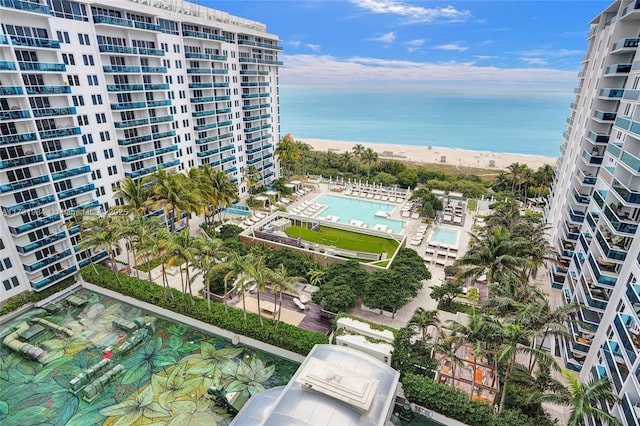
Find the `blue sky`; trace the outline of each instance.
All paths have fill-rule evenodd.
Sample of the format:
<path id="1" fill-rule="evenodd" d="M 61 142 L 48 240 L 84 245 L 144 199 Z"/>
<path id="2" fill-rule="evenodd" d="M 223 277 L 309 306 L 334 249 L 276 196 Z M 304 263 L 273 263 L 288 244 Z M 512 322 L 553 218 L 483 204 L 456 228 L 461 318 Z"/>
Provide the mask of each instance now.
<path id="1" fill-rule="evenodd" d="M 266 24 L 268 32 L 279 37 L 283 47 L 280 83 L 284 85 L 318 85 L 333 86 L 350 85 L 409 84 L 503 87 L 533 87 L 545 90 L 569 90 L 577 85 L 577 74 L 582 68 L 580 60 L 586 53 L 589 22 L 612 2 L 597 0 L 570 1 L 558 0 L 539 1 L 515 0 L 491 1 L 341 0 L 326 1 L 317 0 L 245 0 L 223 1 L 199 0 L 200 4 Z"/>

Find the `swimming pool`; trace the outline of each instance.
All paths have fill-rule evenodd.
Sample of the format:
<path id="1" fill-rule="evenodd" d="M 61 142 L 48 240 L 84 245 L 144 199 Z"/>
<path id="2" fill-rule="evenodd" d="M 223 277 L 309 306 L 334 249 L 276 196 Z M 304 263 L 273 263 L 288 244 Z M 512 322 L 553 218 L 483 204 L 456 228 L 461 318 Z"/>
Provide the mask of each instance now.
<path id="1" fill-rule="evenodd" d="M 342 196 L 338 196 L 329 194 L 323 194 L 316 198 L 315 202 L 328 207 L 320 212 L 319 216 L 325 217 L 330 216 L 335 216 L 339 217 L 339 223 L 343 223 L 348 224 L 350 220 L 358 220 L 367 224 L 369 228 L 373 228 L 377 224 L 385 225 L 393 230 L 394 232 L 399 233 L 402 229 L 404 222 L 400 220 L 377 216 L 376 212 L 385 212 L 389 213 L 396 207 L 394 204 L 365 200 Z"/>
<path id="2" fill-rule="evenodd" d="M 436 227 L 433 232 L 430 238 L 431 242 L 453 246 L 457 246 L 459 231 L 453 229 L 440 227 Z"/>

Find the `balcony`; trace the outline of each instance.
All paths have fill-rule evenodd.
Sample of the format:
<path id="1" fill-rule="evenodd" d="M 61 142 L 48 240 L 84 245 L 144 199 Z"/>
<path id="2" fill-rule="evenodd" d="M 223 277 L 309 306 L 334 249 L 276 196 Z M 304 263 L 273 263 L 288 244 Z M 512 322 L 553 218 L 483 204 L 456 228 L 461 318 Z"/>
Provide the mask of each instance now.
<path id="1" fill-rule="evenodd" d="M 203 151 L 197 153 L 197 157 L 202 158 L 217 154 L 221 151 L 220 150 L 219 148 L 215 148 L 211 149 Z"/>
<path id="2" fill-rule="evenodd" d="M 219 139 L 217 135 L 216 135 L 205 138 L 197 139 L 196 140 L 196 144 L 200 145 L 203 144 L 216 141 Z"/>
<path id="3" fill-rule="evenodd" d="M 99 51 L 103 53 L 129 54 L 137 54 L 137 48 L 133 47 L 124 46 L 118 45 L 113 45 L 99 44 Z"/>
<path id="4" fill-rule="evenodd" d="M 156 83 L 154 84 L 145 84 L 144 86 L 145 90 L 152 91 L 168 90 L 169 88 L 169 84 L 163 83 Z"/>
<path id="5" fill-rule="evenodd" d="M 148 108 L 152 108 L 164 106 L 170 106 L 171 104 L 171 100 L 169 99 L 165 99 L 167 100 L 161 100 L 149 101 L 147 102 L 147 106 Z"/>
<path id="6" fill-rule="evenodd" d="M 56 108 L 52 108 L 34 109 L 33 111 L 34 117 L 38 118 L 41 117 L 62 116 L 67 115 L 76 115 L 76 107 L 58 107 Z"/>
<path id="7" fill-rule="evenodd" d="M 106 73 L 140 73 L 142 69 L 138 66 L 115 65 L 114 65 L 105 65 L 102 70 Z"/>
<path id="8" fill-rule="evenodd" d="M 578 240 L 579 232 L 579 227 L 576 226 L 567 222 L 564 222 L 564 228 L 566 237 L 567 235 L 567 240 L 574 241 Z M 251 150 L 247 150 L 245 154 L 250 154 L 262 150 L 267 148 L 265 147 L 258 147 Z"/>
<path id="9" fill-rule="evenodd" d="M 32 164 L 38 163 L 43 161 L 42 155 L 36 154 L 37 155 L 26 156 L 19 158 L 10 159 L 6 160 L 0 160 L 0 169 L 5 169 L 27 165 Z"/>
<path id="10" fill-rule="evenodd" d="M 151 173 L 155 172 L 157 169 L 156 165 L 142 169 L 140 169 L 136 171 L 129 172 L 125 172 L 125 176 L 127 177 L 131 177 L 133 179 L 144 176 Z"/>
<path id="11" fill-rule="evenodd" d="M 613 100 L 616 99 L 620 99 L 623 97 L 624 93 L 624 89 L 606 88 L 605 89 L 601 89 L 598 93 L 598 97 L 605 99 Z"/>
<path id="12" fill-rule="evenodd" d="M 576 172 L 576 175 L 580 184 L 585 185 L 595 185 L 597 178 L 596 176 L 592 176 L 591 173 L 578 169 Z"/>
<path id="13" fill-rule="evenodd" d="M 9 96 L 22 95 L 23 93 L 22 87 L 18 86 L 0 86 L 0 96 Z"/>
<path id="14" fill-rule="evenodd" d="M 152 157 L 154 156 L 154 152 L 152 149 L 151 151 L 141 152 L 135 154 L 124 156 L 121 157 L 122 161 L 126 163 L 136 162 L 137 161 Z"/>
<path id="15" fill-rule="evenodd" d="M 16 227 L 9 226 L 10 233 L 14 235 L 19 235 L 47 225 L 54 222 L 61 220 L 61 218 L 58 214 L 54 214 L 54 215 L 43 218 L 20 225 Z"/>
<path id="16" fill-rule="evenodd" d="M 16 70 L 16 67 L 14 62 L 10 61 L 0 61 L 0 71 L 11 71 Z"/>
<path id="17" fill-rule="evenodd" d="M 48 15 L 50 14 L 50 8 L 46 5 L 28 1 L 14 0 L 0 0 L 0 7 L 10 8 L 25 11 L 45 14 Z"/>
<path id="18" fill-rule="evenodd" d="M 54 152 L 46 153 L 47 160 L 52 160 L 85 154 L 87 149 L 84 147 L 78 147 Z"/>
<path id="19" fill-rule="evenodd" d="M 70 208 L 64 211 L 64 215 L 65 217 L 69 217 L 75 212 L 79 210 L 85 210 L 94 208 L 99 206 L 100 204 L 98 200 L 93 200 L 82 205 Z"/>
<path id="20" fill-rule="evenodd" d="M 95 185 L 93 183 L 89 183 L 80 187 L 69 190 L 59 192 L 58 195 L 59 199 L 64 199 L 85 193 L 91 191 L 95 189 Z"/>
<path id="21" fill-rule="evenodd" d="M 132 28 L 133 27 L 133 23 L 131 20 L 113 17 L 105 15 L 93 15 L 94 23 L 99 24 L 103 24 L 120 26 Z"/>
<path id="22" fill-rule="evenodd" d="M 144 86 L 141 84 L 107 84 L 107 91 L 110 92 L 137 92 L 144 89 Z"/>
<path id="23" fill-rule="evenodd" d="M 62 271 L 52 275 L 46 278 L 36 282 L 30 281 L 32 287 L 37 290 L 61 280 L 74 273 L 77 271 L 77 267 L 74 265 Z"/>
<path id="24" fill-rule="evenodd" d="M 604 73 L 605 76 L 609 75 L 615 75 L 628 74 L 631 70 L 632 64 L 630 63 L 626 63 L 622 64 L 617 64 L 609 66 L 605 68 Z"/>
<path id="25" fill-rule="evenodd" d="M 574 199 L 575 199 L 577 203 L 581 204 L 588 205 L 591 199 L 590 195 L 588 194 L 583 194 L 574 189 Z"/>
<path id="26" fill-rule="evenodd" d="M 151 141 L 153 136 L 149 135 L 141 135 L 143 136 L 139 136 L 126 139 L 119 139 L 117 140 L 119 145 L 124 146 L 130 145 L 133 144 L 138 144 L 144 142 Z"/>
<path id="27" fill-rule="evenodd" d="M 611 51 L 613 53 L 620 53 L 635 52 L 636 48 L 638 47 L 640 42 L 640 38 L 628 38 L 617 41 L 613 45 Z"/>
<path id="28" fill-rule="evenodd" d="M 208 68 L 187 68 L 187 74 L 211 74 L 212 69 Z"/>
<path id="29" fill-rule="evenodd" d="M 632 426 L 640 426 L 640 403 L 632 404 L 628 393 L 624 393 L 622 397 L 621 402 L 622 411 L 627 425 Z"/>
<path id="30" fill-rule="evenodd" d="M 631 364 L 635 363 L 636 360 L 640 351 L 640 336 L 636 333 L 640 332 L 637 325 L 631 316 L 619 312 L 614 318 L 614 325 L 619 336 L 622 348 L 623 348 L 625 353 Z M 637 331 L 630 332 L 634 330 Z"/>
<path id="31" fill-rule="evenodd" d="M 604 289 L 600 288 L 592 283 L 587 284 L 585 281 L 581 281 L 583 291 L 587 299 L 587 305 L 594 309 L 598 309 L 602 311 L 606 310 L 607 305 L 609 300 L 609 297 Z"/>
<path id="32" fill-rule="evenodd" d="M 138 50 L 140 55 L 157 56 L 165 56 L 165 54 L 164 50 L 159 49 L 155 49 L 145 48 L 140 47 Z"/>
<path id="33" fill-rule="evenodd" d="M 30 243 L 25 246 L 20 246 L 16 245 L 17 251 L 22 254 L 26 254 L 39 248 L 49 245 L 66 238 L 66 232 L 62 231 L 56 234 L 47 236 L 37 241 Z"/>
<path id="34" fill-rule="evenodd" d="M 610 138 L 610 134 L 602 134 L 596 133 L 592 131 L 588 131 L 587 137 L 591 142 L 596 143 L 608 143 Z"/>
<path id="35" fill-rule="evenodd" d="M 4 111 L 0 110 L 0 121 L 7 120 L 14 120 L 25 119 L 30 118 L 30 112 L 27 110 L 14 110 Z"/>
<path id="36" fill-rule="evenodd" d="M 210 123 L 194 126 L 194 130 L 197 131 L 202 131 L 216 128 L 218 127 L 218 123 L 214 122 Z"/>
<path id="37" fill-rule="evenodd" d="M 173 121 L 174 118 L 173 115 L 168 115 L 164 116 L 160 116 L 152 117 L 148 121 L 152 124 L 167 122 Z"/>
<path id="38" fill-rule="evenodd" d="M 626 212 L 621 213 L 622 218 L 620 218 L 616 212 L 612 209 L 611 205 L 606 205 L 604 209 L 604 215 L 609 221 L 613 229 L 618 232 L 623 233 L 631 234 L 632 235 L 636 233 L 638 226 L 638 224 L 630 220 Z"/>
<path id="39" fill-rule="evenodd" d="M 626 259 L 627 253 L 624 248 L 619 245 L 621 241 L 616 240 L 617 245 L 614 245 L 613 240 L 608 234 L 608 230 L 603 232 L 607 233 L 607 236 L 602 235 L 601 231 L 599 229 L 595 235 L 601 249 L 606 258 L 620 261 L 624 261 Z"/>
<path id="40" fill-rule="evenodd" d="M 81 129 L 78 127 L 71 127 L 73 128 L 59 129 L 54 130 L 40 131 L 39 134 L 41 139 L 47 139 L 60 138 L 77 135 L 81 135 Z"/>
<path id="41" fill-rule="evenodd" d="M 611 379 L 615 389 L 617 394 L 622 389 L 622 383 L 627 377 L 629 373 L 629 370 L 624 360 L 618 343 L 608 340 L 603 344 L 602 349 L 606 365 L 609 371 L 608 375 Z"/>
<path id="42" fill-rule="evenodd" d="M 168 162 L 162 163 L 160 166 L 166 169 L 176 166 L 180 164 L 180 160 L 179 159 L 175 159 Z"/>
<path id="43" fill-rule="evenodd" d="M 49 178 L 46 174 L 42 176 L 36 177 L 10 183 L 0 185 L 0 193 L 5 193 L 15 191 L 21 189 L 30 187 L 48 182 L 49 182 Z"/>
<path id="44" fill-rule="evenodd" d="M 71 87 L 66 85 L 60 86 L 50 86 L 27 86 L 26 90 L 28 95 L 40 95 L 71 94 Z"/>
<path id="45" fill-rule="evenodd" d="M 111 109 L 114 110 L 118 111 L 125 110 L 137 109 L 146 108 L 147 106 L 146 102 L 142 101 L 143 102 L 133 102 L 115 103 L 111 104 Z"/>
<path id="46" fill-rule="evenodd" d="M 154 140 L 156 140 L 169 137 L 172 137 L 176 135 L 176 131 L 175 130 L 171 130 L 171 131 L 162 132 L 160 133 L 156 133 L 152 134 L 153 141 Z"/>
<path id="47" fill-rule="evenodd" d="M 185 52 L 185 58 L 188 59 L 195 59 L 210 60 L 210 55 L 208 54 L 196 52 Z"/>
<path id="48" fill-rule="evenodd" d="M 137 119 L 124 121 L 114 122 L 115 127 L 119 129 L 123 129 L 147 125 L 150 123 L 149 119 L 145 118 L 140 118 L 142 119 Z"/>
<path id="49" fill-rule="evenodd" d="M 189 85 L 188 85 L 190 89 L 201 89 L 212 88 L 214 87 L 214 83 L 189 83 Z"/>
<path id="50" fill-rule="evenodd" d="M 585 213 L 583 212 L 574 210 L 571 206 L 568 206 L 570 220 L 573 222 L 579 223 L 583 223 L 585 219 Z"/>
<path id="51" fill-rule="evenodd" d="M 28 37 L 11 35 L 10 37 L 13 45 L 16 46 L 57 49 L 60 48 L 60 42 L 57 40 L 41 38 Z"/>
<path id="52" fill-rule="evenodd" d="M 60 172 L 53 173 L 51 176 L 54 181 L 83 174 L 89 173 L 91 171 L 90 166 L 85 165 L 77 168 L 70 169 Z"/>
<path id="53" fill-rule="evenodd" d="M 135 28 L 144 30 L 155 31 L 159 32 L 163 29 L 158 25 L 146 22 L 137 21 L 133 21 Z"/>
<path id="54" fill-rule="evenodd" d="M 66 72 L 66 65 L 63 63 L 54 63 L 32 62 L 19 62 L 20 70 L 25 71 L 30 71 L 53 72 Z"/>
<path id="55" fill-rule="evenodd" d="M 201 111 L 198 111 L 192 112 L 192 116 L 197 118 L 200 117 L 204 117 L 216 115 L 216 111 L 214 110 L 205 110 Z"/>
<path id="56" fill-rule="evenodd" d="M 173 145 L 165 147 L 155 150 L 155 155 L 162 155 L 170 152 L 174 152 L 178 150 L 178 146 L 176 145 Z"/>
<path id="57" fill-rule="evenodd" d="M 640 158 L 630 153 L 625 150 L 623 150 L 620 155 L 620 160 L 629 168 L 635 173 L 640 172 Z"/>
<path id="58" fill-rule="evenodd" d="M 591 152 L 591 155 L 587 150 L 583 150 L 582 155 L 583 161 L 588 164 L 591 165 L 598 165 L 602 164 L 603 159 L 603 155 L 598 152 L 594 151 Z"/>
<path id="59" fill-rule="evenodd" d="M 585 253 L 589 251 L 589 247 L 592 240 L 592 238 L 591 234 L 587 233 L 581 233 L 579 237 L 579 241 Z"/>
<path id="60" fill-rule="evenodd" d="M 161 66 L 142 66 L 142 72 L 145 73 L 166 73 L 167 71 L 167 67 Z"/>
<path id="61" fill-rule="evenodd" d="M 554 274 L 550 269 L 549 274 L 549 279 L 551 283 L 552 288 L 557 289 L 561 289 L 564 287 L 564 283 L 567 276 Z"/>
<path id="62" fill-rule="evenodd" d="M 617 112 L 607 112 L 596 110 L 594 114 L 593 118 L 599 121 L 605 122 L 615 121 L 617 116 Z"/>
<path id="63" fill-rule="evenodd" d="M 29 265 L 25 264 L 23 265 L 24 269 L 28 272 L 33 272 L 67 257 L 71 255 L 72 253 L 71 249 L 67 249 L 63 251 L 56 254 L 51 255 L 39 261 Z"/>

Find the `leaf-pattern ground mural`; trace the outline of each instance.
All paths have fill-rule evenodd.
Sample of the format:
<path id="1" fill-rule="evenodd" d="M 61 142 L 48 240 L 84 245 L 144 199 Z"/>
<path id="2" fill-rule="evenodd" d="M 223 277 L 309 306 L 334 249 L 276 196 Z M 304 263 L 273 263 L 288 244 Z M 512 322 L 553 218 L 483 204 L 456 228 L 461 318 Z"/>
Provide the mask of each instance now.
<path id="1" fill-rule="evenodd" d="M 232 414 L 210 400 L 207 390 L 211 386 L 250 395 L 267 388 L 286 384 L 298 368 L 298 364 L 252 348 L 233 345 L 220 337 L 203 333 L 184 324 L 153 317 L 139 308 L 84 290 L 75 293 L 89 301 L 83 308 L 61 301 L 62 310 L 50 316 L 41 309 L 34 309 L 0 326 L 0 342 L 20 323 L 39 317 L 72 331 L 72 336 L 46 327 L 28 340 L 32 344 L 47 351 L 47 356 L 40 364 L 0 344 L 0 425 L 58 425 L 81 426 L 161 425 L 182 426 L 207 424 L 225 426 L 232 420 Z M 111 360 L 110 366 L 121 364 L 125 369 L 103 388 L 96 399 L 88 402 L 70 391 L 70 382 L 77 375 L 106 357 Z M 119 352 L 120 347 L 133 334 L 113 326 L 113 321 L 120 319 L 131 321 L 141 317 L 150 325 L 151 335 L 128 352 Z"/>

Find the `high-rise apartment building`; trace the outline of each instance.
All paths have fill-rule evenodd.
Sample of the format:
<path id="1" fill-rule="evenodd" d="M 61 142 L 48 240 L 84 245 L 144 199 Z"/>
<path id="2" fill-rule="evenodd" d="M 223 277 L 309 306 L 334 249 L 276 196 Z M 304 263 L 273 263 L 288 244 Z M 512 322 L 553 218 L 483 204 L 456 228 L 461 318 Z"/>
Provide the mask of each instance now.
<path id="1" fill-rule="evenodd" d="M 224 171 L 238 185 L 240 198 L 246 191 L 244 169 L 253 165 L 259 172 L 264 185 L 278 177 L 273 152 L 279 138 L 278 73 L 280 48 L 277 37 L 267 33 L 263 24 L 179 0 L 0 0 L 0 203 L 0 301 L 25 290 L 43 290 L 76 273 L 80 266 L 107 254 L 103 252 L 91 258 L 78 250 L 78 228 L 67 229 L 65 223 L 76 208 L 105 208 L 123 202 L 112 197 L 123 177 L 143 178 L 161 167 L 179 171 L 208 164 Z"/>
<path id="2" fill-rule="evenodd" d="M 640 219 L 640 37 L 640 1 L 624 0 L 614 2 L 590 22 L 587 50 L 571 110 L 547 210 L 547 220 L 552 226 L 552 244 L 560 255 L 559 262 L 549 270 L 550 284 L 561 291 L 565 302 L 575 302 L 583 305 L 576 318 L 582 325 L 568 324 L 570 338 L 557 343 L 557 347 L 566 366 L 580 373 L 581 381 L 587 381 L 590 377 L 609 376 L 614 392 L 621 398 L 620 403 L 605 408 L 627 425 L 640 426 L 640 234 L 638 230 Z"/>

